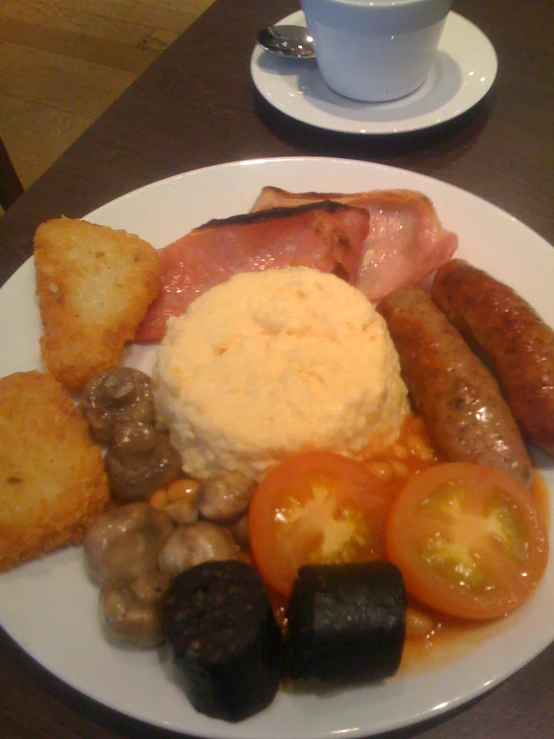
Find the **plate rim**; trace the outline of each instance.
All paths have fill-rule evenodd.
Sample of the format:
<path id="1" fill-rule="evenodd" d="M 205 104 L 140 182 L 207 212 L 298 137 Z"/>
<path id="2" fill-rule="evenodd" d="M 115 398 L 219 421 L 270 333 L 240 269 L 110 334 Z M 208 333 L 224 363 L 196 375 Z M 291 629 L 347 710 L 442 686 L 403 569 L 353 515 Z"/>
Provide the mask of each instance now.
<path id="1" fill-rule="evenodd" d="M 491 73 L 486 85 L 479 89 L 470 101 L 457 108 L 452 104 L 460 94 L 459 90 L 447 103 L 433 111 L 400 121 L 358 122 L 337 116 L 332 118 L 329 113 L 330 121 L 318 120 L 317 110 L 302 101 L 298 112 L 294 113 L 289 108 L 285 109 L 279 106 L 272 98 L 263 82 L 266 72 L 258 66 L 261 59 L 271 59 L 277 71 L 280 66 L 289 65 L 290 70 L 308 64 L 316 65 L 315 61 L 306 62 L 283 59 L 271 55 L 258 44 L 254 45 L 250 59 L 250 75 L 255 88 L 266 102 L 281 113 L 299 122 L 329 131 L 364 136 L 399 135 L 434 128 L 457 118 L 476 106 L 487 94 L 494 84 L 498 73 L 498 57 L 494 46 L 488 36 L 475 24 L 464 16 L 451 9 L 446 23 L 463 23 L 481 44 L 490 56 Z M 306 24 L 303 10 L 298 10 L 276 21 L 276 24 Z M 396 100 L 389 103 L 358 103 L 359 108 L 395 104 Z M 445 116 L 436 118 L 437 114 L 449 106 L 453 108 Z M 434 115 L 433 120 L 427 120 Z"/>

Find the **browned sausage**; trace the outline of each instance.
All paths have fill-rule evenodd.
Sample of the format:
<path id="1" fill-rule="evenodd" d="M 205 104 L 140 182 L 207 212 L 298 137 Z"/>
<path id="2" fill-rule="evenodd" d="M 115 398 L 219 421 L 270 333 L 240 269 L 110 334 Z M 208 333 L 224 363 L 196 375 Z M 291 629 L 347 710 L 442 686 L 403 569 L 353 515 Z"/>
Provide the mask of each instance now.
<path id="1" fill-rule="evenodd" d="M 449 460 L 479 463 L 508 473 L 527 487 L 530 483 L 532 468 L 521 434 L 496 381 L 425 292 L 417 289 L 402 289 L 393 292 L 379 303 L 378 310 L 384 317 L 399 355 L 403 376 L 416 409 L 421 412 L 433 442 L 438 450 Z"/>
<path id="2" fill-rule="evenodd" d="M 509 287 L 499 282 L 486 273 L 461 260 L 453 260 L 438 271 L 431 289 L 432 298 L 462 334 L 468 343 L 490 367 L 497 379 L 525 438 L 548 453 L 554 456 L 554 332 L 521 297 Z"/>

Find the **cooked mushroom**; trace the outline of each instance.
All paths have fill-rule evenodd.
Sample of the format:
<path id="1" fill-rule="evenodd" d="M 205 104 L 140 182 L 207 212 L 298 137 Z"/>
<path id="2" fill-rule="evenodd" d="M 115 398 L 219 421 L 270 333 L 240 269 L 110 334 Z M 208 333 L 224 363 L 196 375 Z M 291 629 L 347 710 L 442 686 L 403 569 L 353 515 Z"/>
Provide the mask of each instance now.
<path id="1" fill-rule="evenodd" d="M 150 377 L 139 370 L 126 367 L 120 367 L 102 373 L 93 378 L 86 386 L 81 401 L 81 405 L 91 429 L 92 433 L 97 440 L 111 442 L 113 438 L 116 424 L 131 420 L 153 425 L 155 421 L 155 407 Z"/>
<path id="2" fill-rule="evenodd" d="M 109 447 L 105 457 L 105 463 L 111 490 L 114 496 L 123 501 L 131 501 L 144 500 L 158 489 L 176 479 L 180 473 L 181 460 L 179 454 L 172 446 L 166 433 L 157 430 L 151 425 L 138 421 L 128 421 L 116 424 L 113 444 Z"/>
<path id="3" fill-rule="evenodd" d="M 247 510 L 254 491 L 256 487 L 256 482 L 237 471 L 221 470 L 209 476 L 202 482 L 198 491 L 198 507 L 202 516 L 211 521 L 221 524 L 229 524 L 241 517 Z"/>
<path id="4" fill-rule="evenodd" d="M 190 498 L 183 498 L 168 504 L 164 509 L 164 510 L 172 519 L 176 524 L 189 524 L 195 522 L 198 518 L 198 510 L 195 499 L 188 497 Z"/>
<path id="5" fill-rule="evenodd" d="M 236 559 L 238 555 L 238 549 L 230 531 L 207 521 L 199 521 L 192 524 L 178 526 L 168 538 L 158 557 L 158 564 L 160 570 L 174 576 L 189 568 L 206 561 Z"/>
<path id="6" fill-rule="evenodd" d="M 249 550 L 250 546 L 248 526 L 248 515 L 244 514 L 243 516 L 228 526 L 228 527 L 237 543 L 245 550 Z"/>
<path id="7" fill-rule="evenodd" d="M 173 529 L 172 519 L 164 512 L 153 508 L 146 503 L 139 502 L 116 508 L 103 514 L 93 523 L 84 540 L 85 557 L 92 576 L 101 583 L 110 578 L 122 579 L 129 581 L 136 579 L 139 575 L 157 570 L 158 555 Z"/>
<path id="8" fill-rule="evenodd" d="M 100 593 L 100 609 L 101 621 L 109 633 L 143 647 L 153 647 L 161 645 L 165 639 L 163 632 L 163 606 L 165 596 L 171 582 L 169 574 L 158 572 L 145 572 L 131 582 L 117 578 L 111 578 L 105 581 Z"/>

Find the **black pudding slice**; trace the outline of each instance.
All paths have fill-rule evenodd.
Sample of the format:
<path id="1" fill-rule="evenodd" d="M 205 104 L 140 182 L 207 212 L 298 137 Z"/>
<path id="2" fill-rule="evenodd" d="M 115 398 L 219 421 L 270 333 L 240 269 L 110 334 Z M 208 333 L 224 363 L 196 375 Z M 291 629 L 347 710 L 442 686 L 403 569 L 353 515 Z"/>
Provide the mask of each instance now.
<path id="1" fill-rule="evenodd" d="M 301 567 L 294 583 L 287 611 L 288 625 L 288 669 L 291 679 L 314 678 L 335 683 L 379 680 L 392 676 L 399 668 L 405 640 L 406 594 L 401 573 L 393 564 L 384 561 L 330 565 L 309 565 Z"/>
<path id="2" fill-rule="evenodd" d="M 185 692 L 196 710 L 209 716 L 234 722 L 242 720 L 262 710 L 271 703 L 277 691 L 284 670 L 284 644 L 281 631 L 276 621 L 266 589 L 256 570 L 240 561 L 210 561 L 196 566 L 178 575 L 172 583 L 165 606 L 165 630 L 175 661 L 184 675 Z"/>

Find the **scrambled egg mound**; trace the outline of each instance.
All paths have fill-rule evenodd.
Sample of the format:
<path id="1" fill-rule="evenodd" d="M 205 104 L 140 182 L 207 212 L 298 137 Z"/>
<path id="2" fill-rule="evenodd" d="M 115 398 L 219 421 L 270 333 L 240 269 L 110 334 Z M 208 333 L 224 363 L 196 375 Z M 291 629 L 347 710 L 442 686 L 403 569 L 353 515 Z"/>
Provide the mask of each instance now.
<path id="1" fill-rule="evenodd" d="M 407 390 L 401 378 L 398 358 L 384 320 L 362 293 L 335 276 L 303 267 L 238 274 L 199 297 L 182 317 L 170 319 L 167 332 L 160 347 L 153 375 L 158 412 L 171 431 L 172 442 L 181 454 L 184 472 L 200 478 L 220 469 L 237 470 L 260 481 L 273 466 L 294 453 L 311 449 L 333 451 L 359 460 L 381 450 L 395 440 L 408 409 Z"/>

